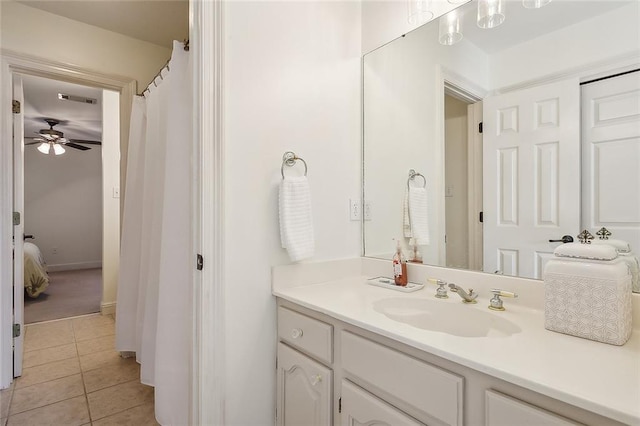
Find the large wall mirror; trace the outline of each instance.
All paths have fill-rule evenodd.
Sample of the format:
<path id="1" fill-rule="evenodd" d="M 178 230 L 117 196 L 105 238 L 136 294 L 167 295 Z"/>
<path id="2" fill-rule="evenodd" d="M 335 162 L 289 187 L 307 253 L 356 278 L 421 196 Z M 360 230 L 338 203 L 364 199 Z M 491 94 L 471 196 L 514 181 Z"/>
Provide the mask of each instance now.
<path id="1" fill-rule="evenodd" d="M 615 238 L 629 242 L 635 253 L 640 253 L 640 71 L 640 1 L 577 1 L 555 0 L 538 9 L 523 8 L 523 1 L 504 1 L 504 22 L 492 29 L 481 29 L 478 23 L 478 1 L 473 1 L 363 56 L 364 86 L 364 254 L 369 257 L 392 258 L 396 238 L 402 241 L 407 257 L 412 259 L 414 243 L 426 264 L 541 279 L 544 266 L 565 235 L 575 238 L 582 228 L 594 233 L 605 226 Z M 407 225 L 410 214 L 424 219 L 418 230 Z"/>

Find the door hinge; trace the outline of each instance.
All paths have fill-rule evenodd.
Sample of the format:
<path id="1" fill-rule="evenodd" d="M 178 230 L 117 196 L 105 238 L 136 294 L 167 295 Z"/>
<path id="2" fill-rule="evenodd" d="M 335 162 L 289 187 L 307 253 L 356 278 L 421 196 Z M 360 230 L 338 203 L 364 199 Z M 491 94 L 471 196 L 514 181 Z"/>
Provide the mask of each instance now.
<path id="1" fill-rule="evenodd" d="M 483 212 L 481 212 L 483 211 L 479 212 L 479 222 L 482 223 L 483 223 Z"/>
<path id="2" fill-rule="evenodd" d="M 13 324 L 13 338 L 16 338 L 20 336 L 21 334 L 21 329 L 20 324 Z"/>
<path id="3" fill-rule="evenodd" d="M 21 105 L 20 101 L 16 100 L 12 100 L 12 112 L 15 114 L 20 114 L 21 112 Z"/>
<path id="4" fill-rule="evenodd" d="M 21 216 L 20 212 L 13 212 L 13 225 L 15 226 L 20 225 L 21 221 Z"/>
<path id="5" fill-rule="evenodd" d="M 201 254 L 197 254 L 196 267 L 196 269 L 200 271 L 203 270 L 203 266 L 204 260 L 202 255 Z"/>
<path id="6" fill-rule="evenodd" d="M 342 411 L 342 400 L 341 396 L 338 400 L 338 413 L 341 413 Z"/>
<path id="7" fill-rule="evenodd" d="M 478 125 L 478 131 L 481 135 L 483 132 L 483 122 L 480 122 Z"/>

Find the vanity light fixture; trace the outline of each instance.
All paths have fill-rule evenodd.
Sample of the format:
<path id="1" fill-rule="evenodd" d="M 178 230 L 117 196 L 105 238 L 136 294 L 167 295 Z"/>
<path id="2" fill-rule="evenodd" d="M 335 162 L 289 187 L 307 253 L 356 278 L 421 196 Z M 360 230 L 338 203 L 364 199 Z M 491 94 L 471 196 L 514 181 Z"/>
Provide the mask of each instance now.
<path id="1" fill-rule="evenodd" d="M 439 43 L 443 45 L 452 45 L 462 40 L 463 36 L 461 29 L 461 22 L 462 18 L 457 10 L 454 10 L 442 16 L 439 20 Z"/>
<path id="2" fill-rule="evenodd" d="M 505 0 L 478 0 L 477 24 L 480 28 L 487 29 L 495 28 L 504 22 L 505 18 Z"/>
<path id="3" fill-rule="evenodd" d="M 451 4 L 459 4 L 467 2 L 469 0 L 446 0 Z"/>
<path id="4" fill-rule="evenodd" d="M 522 3 L 525 8 L 530 9 L 538 9 L 550 3 L 553 0 L 523 0 Z"/>
<path id="5" fill-rule="evenodd" d="M 435 17 L 431 7 L 431 0 L 408 0 L 407 4 L 408 6 L 408 22 L 413 25 L 421 25 L 431 20 Z"/>

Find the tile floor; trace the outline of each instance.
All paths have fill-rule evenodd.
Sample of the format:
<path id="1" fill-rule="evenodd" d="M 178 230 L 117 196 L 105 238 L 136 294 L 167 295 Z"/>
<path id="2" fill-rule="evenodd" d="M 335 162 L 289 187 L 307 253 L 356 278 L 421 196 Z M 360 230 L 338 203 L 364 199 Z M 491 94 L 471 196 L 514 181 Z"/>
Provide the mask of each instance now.
<path id="1" fill-rule="evenodd" d="M 79 317 L 29 325 L 25 327 L 23 375 L 15 381 L 10 389 L 0 391 L 0 426 L 13 425 L 46 425 L 57 426 L 92 425 L 96 426 L 119 425 L 157 425 L 154 416 L 154 399 L 153 388 L 139 383 L 139 367 L 134 358 L 122 359 L 114 349 L 115 323 L 113 317 L 96 314 Z"/>

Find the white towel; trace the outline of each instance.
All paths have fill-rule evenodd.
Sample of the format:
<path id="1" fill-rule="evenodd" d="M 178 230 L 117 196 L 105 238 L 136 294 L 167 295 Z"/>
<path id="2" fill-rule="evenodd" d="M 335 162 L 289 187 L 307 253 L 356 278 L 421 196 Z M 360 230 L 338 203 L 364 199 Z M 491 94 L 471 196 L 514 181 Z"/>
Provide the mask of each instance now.
<path id="1" fill-rule="evenodd" d="M 412 234 L 411 225 L 409 217 L 409 191 L 406 187 L 403 203 L 403 233 L 405 238 L 412 238 Z"/>
<path id="2" fill-rule="evenodd" d="M 426 245 L 430 244 L 430 240 L 428 222 L 428 216 L 427 193 L 426 188 L 418 187 L 410 187 L 408 191 L 409 214 L 411 231 L 412 237 L 414 238 L 417 245 Z"/>
<path id="3" fill-rule="evenodd" d="M 281 181 L 279 193 L 279 208 L 280 230 L 282 247 L 287 249 L 290 259 L 294 262 L 312 257 L 315 249 L 310 190 L 307 178 L 304 175 L 299 177 L 286 177 Z"/>

